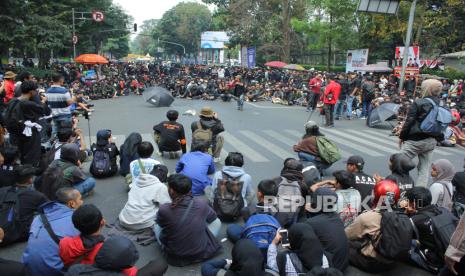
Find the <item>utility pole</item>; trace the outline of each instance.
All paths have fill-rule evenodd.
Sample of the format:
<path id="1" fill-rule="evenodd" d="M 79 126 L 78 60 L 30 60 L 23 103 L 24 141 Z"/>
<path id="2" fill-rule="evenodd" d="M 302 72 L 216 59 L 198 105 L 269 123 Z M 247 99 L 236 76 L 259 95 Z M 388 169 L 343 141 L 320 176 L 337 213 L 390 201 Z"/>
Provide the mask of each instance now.
<path id="1" fill-rule="evenodd" d="M 76 9 L 72 8 L 72 28 L 73 36 L 72 40 L 73 46 L 73 61 L 76 57 L 76 44 L 74 39 L 75 39 L 75 10 Z"/>
<path id="2" fill-rule="evenodd" d="M 414 18 L 415 14 L 417 0 L 413 0 L 410 10 L 410 12 L 408 26 L 403 55 L 403 61 L 401 74 L 399 88 L 399 92 L 400 94 L 403 89 L 406 70 L 408 59 L 410 44 L 412 35 L 412 31 L 414 22 Z"/>

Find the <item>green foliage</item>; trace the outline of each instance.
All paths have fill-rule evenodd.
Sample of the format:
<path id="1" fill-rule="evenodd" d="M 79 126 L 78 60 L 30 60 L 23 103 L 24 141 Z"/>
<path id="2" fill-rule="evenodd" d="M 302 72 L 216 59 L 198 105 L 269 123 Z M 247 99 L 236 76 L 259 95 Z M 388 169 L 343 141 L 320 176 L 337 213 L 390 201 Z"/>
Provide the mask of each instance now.
<path id="1" fill-rule="evenodd" d="M 303 67 L 308 70 L 312 69 L 312 68 L 317 71 L 326 71 L 327 69 L 327 65 L 316 65 L 302 64 Z M 331 72 L 345 72 L 346 68 L 345 66 L 332 66 L 331 68 Z"/>
<path id="2" fill-rule="evenodd" d="M 424 69 L 422 70 L 422 74 L 428 74 L 435 75 L 441 77 L 448 78 L 446 79 L 452 80 L 465 79 L 465 72 L 458 71 L 454 69 L 450 68 L 448 68 L 444 70 L 434 69 Z"/>
<path id="3" fill-rule="evenodd" d="M 158 39 L 178 43 L 184 45 L 186 49 L 186 53 L 196 53 L 200 46 L 200 33 L 209 30 L 212 24 L 212 15 L 206 6 L 201 4 L 188 2 L 184 2 L 179 4 L 167 11 L 159 22 L 153 34 L 154 40 Z M 169 44 L 163 44 L 163 48 L 170 54 L 175 53 L 182 54 L 183 52 L 181 47 Z"/>
<path id="4" fill-rule="evenodd" d="M 137 54 L 146 55 L 148 52 L 152 56 L 156 55 L 158 46 L 156 41 L 153 36 L 159 22 L 159 19 L 152 19 L 148 20 L 145 20 L 140 27 L 141 31 L 131 43 L 131 52 Z"/>

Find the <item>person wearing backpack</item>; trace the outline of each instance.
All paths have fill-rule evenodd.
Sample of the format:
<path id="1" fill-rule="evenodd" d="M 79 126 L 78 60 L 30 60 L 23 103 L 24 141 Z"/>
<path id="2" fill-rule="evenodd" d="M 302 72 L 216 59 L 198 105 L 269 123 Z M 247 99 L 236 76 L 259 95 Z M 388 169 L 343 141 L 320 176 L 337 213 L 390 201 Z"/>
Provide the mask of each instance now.
<path id="1" fill-rule="evenodd" d="M 309 161 L 313 163 L 319 165 L 317 164 L 324 162 L 319 155 L 317 143 L 317 138 L 320 136 L 324 136 L 319 130 L 318 124 L 314 121 L 308 121 L 305 125 L 305 134 L 302 139 L 298 144 L 293 146 L 293 149 L 297 154 L 300 160 Z"/>
<path id="2" fill-rule="evenodd" d="M 208 149 L 208 142 L 199 140 L 193 142 L 190 153 L 184 154 L 176 164 L 176 173 L 180 173 L 188 177 L 192 180 L 192 195 L 197 196 L 203 196 L 207 187 L 210 189 L 212 184 L 212 179 L 208 175 L 215 173 L 216 169 L 212 156 L 207 153 Z"/>
<path id="3" fill-rule="evenodd" d="M 383 180 L 375 184 L 374 190 L 373 209 L 365 212 L 359 215 L 352 224 L 345 228 L 345 233 L 349 241 L 349 261 L 351 265 L 370 273 L 376 273 L 390 270 L 394 267 L 395 261 L 379 252 L 379 247 L 383 238 L 392 242 L 393 250 L 398 250 L 398 243 L 392 241 L 396 238 L 407 244 L 401 244 L 401 250 L 405 249 L 407 254 L 410 249 L 411 243 L 411 238 L 406 230 L 409 229 L 397 229 L 403 236 L 392 237 L 388 235 L 384 237 L 382 234 L 386 225 L 382 224 L 383 215 L 393 213 L 388 211 L 398 202 L 400 195 L 399 187 L 393 181 L 387 180 Z"/>
<path id="4" fill-rule="evenodd" d="M 218 118 L 218 114 L 210 107 L 203 107 L 199 114 L 200 119 L 197 121 L 192 123 L 191 127 L 193 144 L 195 140 L 203 140 L 209 143 L 211 147 L 212 151 L 212 155 L 215 163 L 220 161 L 220 157 L 221 151 L 223 147 L 224 142 L 224 138 L 219 134 L 225 131 L 224 127 L 222 123 Z"/>
<path id="5" fill-rule="evenodd" d="M 17 242 L 26 241 L 28 237 L 29 232 L 32 221 L 35 214 L 41 205 L 49 200 L 41 193 L 32 189 L 33 178 L 36 171 L 31 165 L 20 165 L 17 169 L 16 185 L 9 187 L 0 188 L 0 226 L 4 231 L 7 237 L 0 245 L 1 246 L 5 246 Z M 9 217 L 12 215 L 11 211 L 16 211 L 13 214 L 13 218 Z"/>
<path id="6" fill-rule="evenodd" d="M 79 235 L 79 231 L 74 226 L 72 222 L 72 215 L 75 209 L 78 209 L 83 203 L 81 195 L 78 190 L 68 187 L 57 190 L 57 201 L 53 201 L 47 202 L 40 207 L 39 214 L 41 215 L 35 217 L 32 223 L 27 246 L 22 257 L 22 261 L 25 265 L 30 275 L 36 275 L 59 276 L 63 275 L 64 266 L 59 254 L 59 240 L 67 236 L 75 236 Z"/>
<path id="7" fill-rule="evenodd" d="M 283 239 L 278 231 L 276 236 L 268 248 L 267 261 L 267 266 L 272 270 L 282 276 L 289 275 L 301 275 L 311 271 L 314 267 L 328 268 L 333 265 L 331 255 L 325 252 L 318 238 L 313 229 L 309 224 L 303 223 L 297 223 L 292 225 L 288 231 L 288 237 L 289 247 L 283 251 L 278 251 L 278 246 Z"/>
<path id="8" fill-rule="evenodd" d="M 406 119 L 399 136 L 399 145 L 406 156 L 411 159 L 418 157 L 418 163 L 417 167 L 418 171 L 418 176 L 415 182 L 417 186 L 427 187 L 428 177 L 428 170 L 430 169 L 432 154 L 437 142 L 445 139 L 442 131 L 434 132 L 426 132 L 420 127 L 431 111 L 434 111 L 435 108 L 439 108 L 440 101 L 438 97 L 442 90 L 442 84 L 439 80 L 430 79 L 422 82 L 421 88 L 424 98 L 416 100 L 410 107 Z"/>
<path id="9" fill-rule="evenodd" d="M 94 177 L 103 178 L 112 176 L 116 174 L 118 170 L 117 157 L 119 154 L 118 148 L 112 140 L 112 135 L 110 130 L 99 130 L 97 133 L 97 142 L 91 146 L 92 150 L 93 156 L 89 171 Z"/>
<path id="10" fill-rule="evenodd" d="M 437 274 L 444 265 L 444 254 L 446 250 L 453 232 L 455 231 L 457 219 L 447 210 L 432 203 L 432 196 L 429 190 L 423 187 L 415 187 L 408 190 L 405 195 L 408 202 L 406 211 L 410 216 L 418 234 L 415 239 L 410 255 L 411 260 L 420 267 L 430 272 Z M 445 237 L 443 240 L 441 237 Z"/>
<path id="11" fill-rule="evenodd" d="M 237 152 L 230 152 L 225 160 L 225 165 L 222 170 L 216 172 L 212 180 L 211 193 L 207 194 L 213 204 L 215 210 L 221 219 L 234 220 L 241 216 L 241 210 L 249 205 L 252 200 L 253 195 L 252 180 L 251 176 L 244 171 L 243 167 L 244 163 L 244 159 L 242 154 Z"/>
<path id="12" fill-rule="evenodd" d="M 332 256 L 333 266 L 342 272 L 349 266 L 349 246 L 347 238 L 344 231 L 344 225 L 339 215 L 335 212 L 338 200 L 337 194 L 329 188 L 325 187 L 319 187 L 318 185 L 314 185 L 310 188 L 312 192 L 310 205 L 311 209 L 306 208 L 308 218 L 305 222 L 311 226 L 312 226 L 322 245 L 325 251 L 330 253 Z"/>
<path id="13" fill-rule="evenodd" d="M 455 174 L 455 169 L 453 164 L 449 160 L 445 159 L 440 159 L 432 163 L 431 169 L 432 183 L 429 188 L 432 195 L 432 203 L 445 208 L 450 211 L 452 210 L 454 191 L 452 180 Z"/>

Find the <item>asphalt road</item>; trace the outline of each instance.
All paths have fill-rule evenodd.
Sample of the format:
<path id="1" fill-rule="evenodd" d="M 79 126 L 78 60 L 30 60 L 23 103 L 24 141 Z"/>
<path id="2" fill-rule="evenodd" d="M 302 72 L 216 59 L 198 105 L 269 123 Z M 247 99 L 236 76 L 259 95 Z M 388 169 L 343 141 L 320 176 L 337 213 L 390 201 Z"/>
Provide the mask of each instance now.
<path id="1" fill-rule="evenodd" d="M 196 110 L 197 116 L 180 116 L 179 122 L 185 126 L 187 138 L 190 142 L 190 124 L 198 118 L 198 113 L 203 106 L 211 106 L 218 114 L 226 128 L 223 158 L 230 151 L 239 151 L 245 155 L 245 170 L 252 176 L 255 187 L 260 180 L 278 176 L 282 167 L 283 159 L 295 156 L 291 146 L 296 143 L 304 132 L 304 124 L 310 115 L 301 107 L 290 107 L 268 103 L 246 103 L 243 111 L 237 111 L 234 102 L 226 103 L 219 101 L 185 100 L 177 99 L 170 108 L 155 108 L 144 101 L 144 96 L 129 96 L 112 99 L 95 101 L 95 111 L 89 120 L 92 136 L 100 129 L 111 129 L 118 146 L 122 144 L 126 136 L 133 132 L 141 133 L 144 140 L 153 142 L 152 126 L 165 119 L 166 112 L 170 109 L 177 109 L 181 114 L 188 110 Z M 323 133 L 339 144 L 344 159 L 353 154 L 364 156 L 366 162 L 365 171 L 370 174 L 375 172 L 385 176 L 389 174 L 387 162 L 389 155 L 398 151 L 396 137 L 390 137 L 388 129 L 368 129 L 362 120 L 336 121 L 336 127 L 331 129 L 322 129 Z M 127 188 L 122 177 L 116 177 L 98 181 L 95 193 L 90 197 L 85 199 L 85 203 L 93 203 L 101 209 L 107 222 L 111 223 L 116 219 L 127 199 Z M 463 148 L 438 148 L 434 154 L 434 159 L 445 158 L 451 160 L 460 171 L 463 164 Z M 160 257 L 159 246 L 153 244 L 145 247 L 138 246 L 141 256 L 136 266 L 141 267 L 149 261 Z M 19 261 L 26 244 L 23 243 L 0 249 L 0 257 Z M 379 275 L 430 275 L 426 272 L 400 263 L 393 271 Z M 200 265 L 196 265 L 180 268 L 170 267 L 167 275 L 200 275 Z M 223 253 L 217 258 L 230 258 L 231 244 L 225 240 Z M 169 167 L 170 172 L 174 172 L 176 160 L 162 159 L 155 157 Z M 349 266 L 345 275 L 369 275 Z M 342 160 L 332 166 L 327 172 L 346 168 Z M 87 135 L 88 122 L 81 117 L 80 126 Z M 311 118 L 321 124 L 321 117 L 315 113 Z M 223 224 L 220 240 L 224 238 L 226 226 Z M 91 138 L 95 141 L 95 136 Z"/>

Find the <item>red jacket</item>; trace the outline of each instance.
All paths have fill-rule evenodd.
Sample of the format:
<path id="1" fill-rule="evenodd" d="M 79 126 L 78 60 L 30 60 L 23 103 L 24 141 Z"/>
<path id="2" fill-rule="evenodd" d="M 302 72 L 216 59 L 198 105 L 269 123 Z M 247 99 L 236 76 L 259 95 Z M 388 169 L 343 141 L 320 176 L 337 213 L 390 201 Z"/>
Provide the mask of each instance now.
<path id="1" fill-rule="evenodd" d="M 97 242 L 90 251 L 84 247 L 83 242 L 80 235 L 75 237 L 66 237 L 61 240 L 59 244 L 59 254 L 66 268 L 72 265 L 77 263 L 82 264 L 94 264 L 94 260 L 96 256 L 103 244 L 103 241 L 97 241 Z M 130 276 L 136 276 L 138 270 L 135 266 L 122 271 L 123 274 Z M 84 254 L 88 255 L 81 259 L 79 258 L 84 255 Z"/>
<path id="2" fill-rule="evenodd" d="M 336 103 L 338 100 L 341 90 L 341 85 L 338 83 L 334 81 L 330 81 L 330 82 L 326 87 L 324 94 L 324 104 L 336 104 Z M 333 94 L 332 95 L 332 96 L 329 95 Z"/>
<path id="3" fill-rule="evenodd" d="M 14 98 L 15 83 L 14 81 L 9 79 L 5 79 L 4 82 L 4 91 L 5 95 L 4 99 L 4 103 L 8 103 L 12 98 Z"/>

